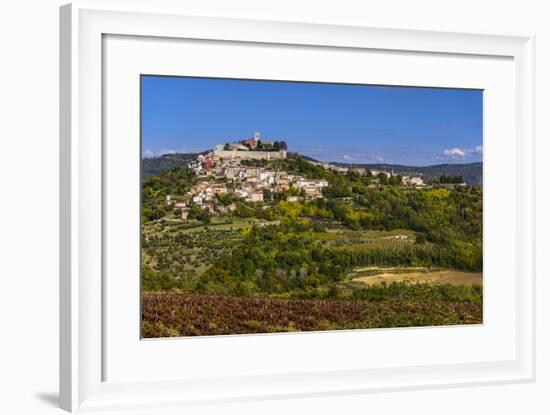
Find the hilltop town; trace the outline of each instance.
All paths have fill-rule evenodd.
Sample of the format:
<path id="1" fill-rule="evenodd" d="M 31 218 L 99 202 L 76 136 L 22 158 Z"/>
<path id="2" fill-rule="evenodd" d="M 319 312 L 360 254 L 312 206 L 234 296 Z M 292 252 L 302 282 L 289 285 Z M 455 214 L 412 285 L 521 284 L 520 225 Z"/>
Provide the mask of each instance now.
<path id="1" fill-rule="evenodd" d="M 226 205 L 216 202 L 223 195 L 231 195 L 247 202 L 262 202 L 267 199 L 272 199 L 274 194 L 283 195 L 287 202 L 307 201 L 323 197 L 323 189 L 329 186 L 328 180 L 308 178 L 298 174 L 294 174 L 272 165 L 269 161 L 286 160 L 289 156 L 287 143 L 283 141 L 269 141 L 261 139 L 260 133 L 256 132 L 253 137 L 215 146 L 213 150 L 198 155 L 196 159 L 188 163 L 187 167 L 199 178 L 204 178 L 190 189 L 185 196 L 174 200 L 168 194 L 167 203 L 174 204 L 176 209 L 181 209 L 182 219 L 186 219 L 191 205 L 197 206 L 209 213 L 224 213 L 235 208 L 235 204 Z M 373 185 L 382 184 L 390 184 L 415 187 L 426 186 L 421 176 L 398 176 L 392 171 L 343 166 L 338 164 L 306 160 L 310 164 L 344 175 L 351 174 L 370 177 Z"/>
<path id="2" fill-rule="evenodd" d="M 464 185 L 461 174 L 440 174 L 437 181 L 390 166 L 366 166 L 318 161 L 291 151 L 284 141 L 264 140 L 257 132 L 253 137 L 218 145 L 211 150 L 193 154 L 181 164 L 144 178 L 142 185 L 142 287 L 145 307 L 144 330 L 146 337 L 237 333 L 379 327 L 381 314 L 388 326 L 417 323 L 418 313 L 409 311 L 425 305 L 430 317 L 421 316 L 421 324 L 458 324 L 481 321 L 482 272 L 482 185 Z M 381 308 L 361 314 L 356 320 L 327 320 L 340 313 L 340 304 L 347 302 L 358 307 L 370 307 L 374 300 Z M 306 310 L 301 320 L 293 320 L 305 306 L 315 310 L 326 310 L 326 314 L 313 316 Z M 388 314 L 388 302 L 406 300 L 406 305 Z M 292 310 L 283 315 L 269 311 L 276 303 L 279 310 Z M 163 304 L 163 318 L 159 320 L 156 304 Z M 185 308 L 173 303 L 172 299 L 185 302 Z M 373 320 L 365 321 L 362 316 L 372 313 Z M 257 315 L 257 309 L 266 310 L 266 316 Z M 185 310 L 175 316 L 174 310 Z"/>

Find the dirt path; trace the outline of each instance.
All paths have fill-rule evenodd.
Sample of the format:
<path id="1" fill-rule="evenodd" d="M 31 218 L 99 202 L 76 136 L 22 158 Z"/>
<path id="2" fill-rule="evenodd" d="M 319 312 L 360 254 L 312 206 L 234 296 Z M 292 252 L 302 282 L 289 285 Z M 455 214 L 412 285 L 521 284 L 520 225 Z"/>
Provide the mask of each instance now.
<path id="1" fill-rule="evenodd" d="M 383 282 L 389 283 L 394 282 L 426 283 L 435 284 L 468 285 L 472 285 L 477 284 L 482 285 L 483 282 L 482 273 L 473 273 L 447 270 L 420 272 L 400 273 L 392 273 L 390 269 L 389 271 L 372 276 L 364 276 L 353 279 L 353 281 L 363 282 L 369 285 L 379 284 Z"/>

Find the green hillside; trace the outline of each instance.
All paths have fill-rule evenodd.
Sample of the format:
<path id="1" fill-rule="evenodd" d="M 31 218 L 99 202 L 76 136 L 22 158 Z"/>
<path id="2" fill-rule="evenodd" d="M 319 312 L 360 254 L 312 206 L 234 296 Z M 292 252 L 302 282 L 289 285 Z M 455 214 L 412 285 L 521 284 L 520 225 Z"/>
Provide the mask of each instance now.
<path id="1" fill-rule="evenodd" d="M 196 159 L 199 153 L 175 153 L 171 154 L 165 154 L 158 157 L 142 158 L 142 176 L 147 177 L 153 175 L 159 174 L 176 167 L 184 167 L 191 161 Z"/>

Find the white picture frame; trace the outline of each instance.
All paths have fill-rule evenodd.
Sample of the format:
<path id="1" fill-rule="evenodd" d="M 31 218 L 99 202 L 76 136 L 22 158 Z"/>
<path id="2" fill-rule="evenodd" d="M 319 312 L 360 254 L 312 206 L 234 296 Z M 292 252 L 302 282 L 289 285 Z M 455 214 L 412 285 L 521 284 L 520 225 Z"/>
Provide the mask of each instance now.
<path id="1" fill-rule="evenodd" d="M 140 407 L 158 408 L 192 403 L 321 396 L 411 389 L 534 381 L 534 371 L 534 237 L 534 37 L 530 35 L 505 36 L 497 35 L 432 32 L 415 30 L 356 27 L 201 17 L 156 13 L 154 6 L 147 10 L 114 4 L 105 7 L 84 1 L 61 7 L 61 292 L 60 317 L 61 407 L 67 411 L 125 409 Z M 339 48 L 358 50 L 362 49 L 513 58 L 515 75 L 515 138 L 516 176 L 521 172 L 522 180 L 515 188 L 516 263 L 515 276 L 515 330 L 514 359 L 404 367 L 384 367 L 313 372 L 226 376 L 158 381 L 105 381 L 107 343 L 103 332 L 109 318 L 105 310 L 104 255 L 105 212 L 104 189 L 104 87 L 104 38 L 111 35 L 150 37 L 156 39 L 184 39 Z"/>

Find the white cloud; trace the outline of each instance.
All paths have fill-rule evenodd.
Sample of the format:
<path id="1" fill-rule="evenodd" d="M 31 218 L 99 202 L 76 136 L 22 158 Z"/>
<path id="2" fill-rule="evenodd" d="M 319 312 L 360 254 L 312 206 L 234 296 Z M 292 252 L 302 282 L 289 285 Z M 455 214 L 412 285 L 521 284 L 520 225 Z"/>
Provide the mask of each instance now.
<path id="1" fill-rule="evenodd" d="M 456 147 L 451 149 L 446 149 L 443 151 L 443 155 L 454 159 L 465 158 L 466 154 L 466 153 L 463 149 L 457 148 Z"/>
<path id="2" fill-rule="evenodd" d="M 456 147 L 449 149 L 443 150 L 442 155 L 455 160 L 460 159 L 464 159 L 476 156 L 483 156 L 483 145 L 479 145 L 473 148 L 460 148 Z"/>
<path id="3" fill-rule="evenodd" d="M 155 156 L 155 153 L 149 149 L 147 149 L 143 151 L 142 156 L 144 158 L 151 158 Z"/>
<path id="4" fill-rule="evenodd" d="M 313 148 L 303 147 L 293 147 L 293 150 L 313 158 L 321 161 L 353 163 L 379 163 L 384 161 L 384 157 L 380 154 L 375 154 L 354 148 L 327 148 L 317 147 Z"/>

